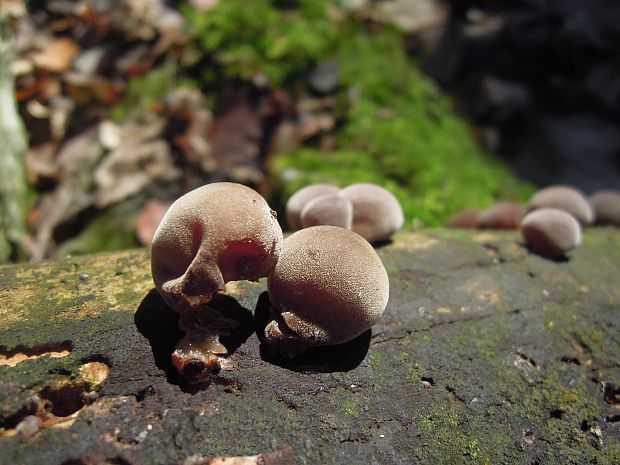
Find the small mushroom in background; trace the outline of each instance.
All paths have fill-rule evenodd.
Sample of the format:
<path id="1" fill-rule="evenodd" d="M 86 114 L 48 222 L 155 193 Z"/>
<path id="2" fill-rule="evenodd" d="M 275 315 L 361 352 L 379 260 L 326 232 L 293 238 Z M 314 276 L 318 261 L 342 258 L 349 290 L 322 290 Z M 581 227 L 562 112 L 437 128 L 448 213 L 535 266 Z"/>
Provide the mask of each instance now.
<path id="1" fill-rule="evenodd" d="M 545 257 L 552 258 L 557 258 L 561 257 L 568 251 L 579 245 L 581 241 L 581 226 L 573 216 L 562 210 L 551 208 L 542 208 L 529 213 L 524 218 L 521 225 L 521 231 L 525 244 L 534 252 Z"/>
<path id="2" fill-rule="evenodd" d="M 525 208 L 513 202 L 499 202 L 492 206 L 488 209 L 481 212 L 478 217 L 477 227 L 481 229 L 505 229 L 514 230 L 518 229 L 526 213 Z"/>
<path id="3" fill-rule="evenodd" d="M 447 226 L 451 228 L 470 229 L 476 229 L 478 224 L 478 218 L 481 213 L 479 209 L 472 208 L 468 208 L 460 212 L 455 215 L 448 221 Z"/>
<path id="4" fill-rule="evenodd" d="M 389 294 L 388 275 L 378 255 L 369 243 L 359 235 L 349 230 L 332 226 L 317 226 L 301 230 L 293 234 L 284 241 L 278 263 L 268 279 L 268 291 L 271 304 L 271 319 L 264 330 L 265 344 L 274 353 L 289 357 L 293 357 L 310 347 L 339 344 L 350 341 L 370 328 L 381 316 L 387 305 Z"/>
<path id="5" fill-rule="evenodd" d="M 588 199 L 594 211 L 595 215 L 595 223 L 598 225 L 607 225 L 620 226 L 620 192 L 611 190 L 604 190 L 594 194 Z"/>
<path id="6" fill-rule="evenodd" d="M 173 360 L 179 372 L 183 374 L 187 365 L 192 379 L 206 380 L 214 368 L 219 365 L 217 355 L 226 349 L 218 342 L 218 334 L 225 334 L 237 323 L 213 309 L 205 306 L 216 293 L 225 289 L 225 283 L 238 280 L 257 280 L 268 275 L 276 265 L 283 237 L 275 213 L 257 192 L 240 184 L 223 182 L 205 185 L 186 194 L 172 204 L 158 227 L 153 240 L 151 265 L 153 278 L 157 290 L 169 306 L 181 315 L 180 327 L 187 332 L 186 338 L 180 342 Z M 207 334 L 211 342 L 199 347 L 194 330 L 203 336 Z M 184 314 L 199 311 L 200 318 L 193 319 Z M 199 322 L 194 326 L 187 321 Z"/>
<path id="7" fill-rule="evenodd" d="M 353 207 L 350 201 L 338 194 L 322 195 L 314 199 L 307 203 L 302 212 L 300 218 L 302 228 L 324 225 L 338 226 L 347 229 L 351 229 L 353 220 Z"/>
<path id="8" fill-rule="evenodd" d="M 528 211 L 544 208 L 556 208 L 564 211 L 570 214 L 574 217 L 583 225 L 588 225 L 592 223 L 594 219 L 594 215 L 593 210 L 583 193 L 579 190 L 570 186 L 557 185 L 545 188 L 537 192 L 530 200 L 528 206 Z"/>
<path id="9" fill-rule="evenodd" d="M 370 242 L 375 242 L 389 240 L 392 235 L 402 227 L 404 220 L 403 212 L 399 202 L 390 191 L 377 185 L 369 183 L 360 183 L 348 186 L 340 191 L 340 195 L 349 200 L 353 206 L 353 221 L 352 230 L 360 235 Z"/>
<path id="10" fill-rule="evenodd" d="M 301 218 L 301 214 L 304 208 L 310 201 L 323 195 L 338 194 L 339 188 L 329 184 L 315 184 L 304 187 L 290 197 L 286 205 L 286 216 L 289 227 L 294 231 L 302 229 Z"/>

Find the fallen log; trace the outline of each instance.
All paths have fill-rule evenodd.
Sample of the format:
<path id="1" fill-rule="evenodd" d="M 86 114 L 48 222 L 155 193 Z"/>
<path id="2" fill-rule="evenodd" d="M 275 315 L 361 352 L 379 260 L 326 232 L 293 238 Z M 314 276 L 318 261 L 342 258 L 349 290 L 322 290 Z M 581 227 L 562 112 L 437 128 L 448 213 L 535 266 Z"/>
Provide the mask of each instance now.
<path id="1" fill-rule="evenodd" d="M 293 360 L 275 359 L 263 350 L 258 337 L 270 311 L 264 283 L 232 283 L 214 306 L 240 320 L 240 327 L 223 341 L 232 353 L 212 385 L 199 387 L 183 384 L 171 364 L 170 353 L 181 336 L 176 324 L 177 318 L 152 287 L 147 250 L 141 250 L 0 267 L 0 464 L 172 464 L 176 463 L 425 464 L 549 464 L 620 464 L 620 231 L 594 227 L 585 232 L 584 243 L 564 260 L 554 262 L 529 253 L 520 243 L 516 233 L 437 230 L 398 234 L 392 243 L 377 249 L 390 275 L 391 297 L 384 317 L 372 330 L 342 346 L 312 350 Z"/>

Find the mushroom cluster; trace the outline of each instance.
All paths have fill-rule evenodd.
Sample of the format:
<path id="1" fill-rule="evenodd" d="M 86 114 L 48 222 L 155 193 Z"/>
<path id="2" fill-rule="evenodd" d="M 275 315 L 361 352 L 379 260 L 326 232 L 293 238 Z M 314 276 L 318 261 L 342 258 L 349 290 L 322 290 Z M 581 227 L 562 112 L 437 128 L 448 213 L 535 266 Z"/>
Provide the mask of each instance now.
<path id="1" fill-rule="evenodd" d="M 387 304 L 389 290 L 388 277 L 379 257 L 367 241 L 356 233 L 347 229 L 354 226 L 354 209 L 357 201 L 365 213 L 373 211 L 363 195 L 354 189 L 345 196 L 338 189 L 323 185 L 313 187 L 311 191 L 302 192 L 289 203 L 289 222 L 309 225 L 306 229 L 294 234 L 285 241 L 275 213 L 257 192 L 240 184 L 223 182 L 206 185 L 184 195 L 171 205 L 157 229 L 153 238 L 151 264 L 153 280 L 158 291 L 167 304 L 180 315 L 179 328 L 186 333 L 173 352 L 172 361 L 180 374 L 193 383 L 206 382 L 221 366 L 221 357 L 228 352 L 218 338 L 233 331 L 238 322 L 208 305 L 216 294 L 225 290 L 228 281 L 268 279 L 268 289 L 272 306 L 272 318 L 265 330 L 265 343 L 275 353 L 290 357 L 312 346 L 337 344 L 351 340 L 371 327 L 381 315 Z M 343 217 L 342 226 L 309 226 L 316 222 L 337 220 Z M 370 215 L 358 216 L 359 228 L 364 229 Z"/>
<path id="2" fill-rule="evenodd" d="M 389 240 L 393 234 L 401 228 L 404 221 L 403 211 L 398 201 L 391 192 L 380 186 L 370 183 L 357 183 L 341 189 L 329 184 L 315 184 L 304 187 L 291 196 L 286 206 L 286 215 L 289 226 L 295 231 L 308 227 L 324 225 L 337 226 L 354 231 L 371 243 Z"/>
<path id="3" fill-rule="evenodd" d="M 579 245 L 582 235 L 582 228 L 594 224 L 620 226 L 620 192 L 607 190 L 598 192 L 587 199 L 581 191 L 571 186 L 559 185 L 541 189 L 530 200 L 526 209 L 512 202 L 499 202 L 487 210 L 467 209 L 454 216 L 447 225 L 454 228 L 486 229 L 520 229 L 525 244 L 534 252 L 549 258 L 557 258 Z"/>
<path id="4" fill-rule="evenodd" d="M 594 212 L 595 222 L 598 225 L 607 225 L 620 227 L 620 191 L 604 190 L 592 195 L 589 199 L 590 204 Z"/>

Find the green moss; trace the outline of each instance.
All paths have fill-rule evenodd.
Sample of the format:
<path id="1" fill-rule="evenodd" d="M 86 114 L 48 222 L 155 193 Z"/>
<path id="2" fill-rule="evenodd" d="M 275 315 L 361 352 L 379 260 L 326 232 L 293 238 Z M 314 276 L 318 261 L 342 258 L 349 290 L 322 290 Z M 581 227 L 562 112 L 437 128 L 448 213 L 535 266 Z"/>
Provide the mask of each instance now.
<path id="1" fill-rule="evenodd" d="M 284 88 L 293 94 L 305 93 L 308 72 L 318 63 L 328 61 L 336 63 L 339 69 L 338 116 L 342 116 L 343 124 L 336 135 L 337 149 L 328 151 L 305 148 L 290 154 L 278 154 L 271 168 L 285 200 L 303 185 L 320 181 L 343 185 L 364 181 L 380 184 L 393 191 L 403 205 L 407 219 L 418 219 L 428 225 L 442 224 L 453 213 L 470 206 L 485 207 L 497 199 L 525 200 L 531 193 L 531 188 L 519 182 L 499 163 L 476 145 L 466 124 L 456 116 L 449 102 L 405 54 L 402 33 L 389 26 L 369 28 L 350 14 L 338 9 L 338 2 L 327 0 L 300 0 L 295 2 L 230 0 L 220 3 L 205 15 L 186 8 L 192 34 L 205 58 L 196 71 L 202 78 L 203 88 L 220 89 L 221 83 L 237 80 L 248 81 L 259 72 L 266 75 L 274 88 Z"/>
<path id="2" fill-rule="evenodd" d="M 228 0 L 220 3 L 206 14 L 197 14 L 187 7 L 185 11 L 202 52 L 212 56 L 217 66 L 208 66 L 202 69 L 202 76 L 205 83 L 219 86 L 223 80 L 250 80 L 256 73 L 261 72 L 267 76 L 274 87 L 294 86 L 302 75 L 317 60 L 329 54 L 339 32 L 326 13 L 329 2 L 321 0 L 301 0 L 296 2 L 296 9 L 280 9 L 273 5 L 278 2 L 267 0 L 254 0 L 250 2 L 243 0 Z"/>
<path id="3" fill-rule="evenodd" d="M 111 119 L 119 124 L 129 117 L 143 112 L 165 96 L 169 92 L 173 89 L 178 88 L 195 87 L 195 84 L 189 79 L 179 76 L 179 71 L 177 66 L 174 62 L 169 61 L 141 76 L 135 77 L 129 80 L 126 94 L 122 102 L 111 109 Z"/>
<path id="4" fill-rule="evenodd" d="M 371 35 L 352 29 L 341 41 L 338 50 L 341 83 L 359 95 L 352 103 L 338 139 L 341 150 L 334 152 L 322 152 L 318 150 L 302 150 L 279 158 L 274 163 L 275 172 L 284 174 L 284 189 L 286 198 L 304 184 L 321 181 L 344 185 L 364 181 L 373 182 L 383 185 L 394 193 L 401 203 L 408 219 L 417 219 L 428 225 L 441 224 L 454 213 L 470 206 L 484 207 L 499 199 L 524 200 L 532 194 L 532 188 L 514 179 L 507 169 L 477 146 L 470 134 L 466 124 L 456 116 L 448 102 L 405 56 L 400 34 L 393 30 L 387 30 Z"/>

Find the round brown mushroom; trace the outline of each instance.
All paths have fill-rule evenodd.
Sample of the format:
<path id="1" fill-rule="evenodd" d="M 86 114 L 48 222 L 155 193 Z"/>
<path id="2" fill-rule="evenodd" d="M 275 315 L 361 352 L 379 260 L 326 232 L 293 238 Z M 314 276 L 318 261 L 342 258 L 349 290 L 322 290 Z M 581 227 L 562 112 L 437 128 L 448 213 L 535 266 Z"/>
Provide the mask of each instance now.
<path id="1" fill-rule="evenodd" d="M 178 313 L 182 315 L 179 326 L 188 334 L 179 344 L 173 356 L 173 361 L 179 372 L 195 380 L 204 380 L 218 364 L 217 355 L 222 353 L 222 347 L 218 340 L 219 334 L 226 334 L 236 324 L 214 309 L 202 305 L 210 301 L 215 293 L 225 289 L 225 283 L 238 280 L 257 280 L 268 275 L 275 267 L 282 243 L 282 232 L 275 215 L 266 202 L 257 192 L 243 185 L 232 183 L 212 183 L 187 193 L 172 204 L 155 232 L 152 247 L 151 269 L 155 286 L 165 301 Z M 201 318 L 195 318 L 200 312 Z"/>
<path id="2" fill-rule="evenodd" d="M 479 209 L 472 208 L 468 208 L 458 213 L 451 218 L 448 222 L 447 226 L 451 228 L 472 229 L 476 229 L 478 222 L 478 218 L 481 213 Z"/>
<path id="3" fill-rule="evenodd" d="M 369 183 L 360 183 L 351 185 L 341 190 L 340 194 L 351 202 L 353 206 L 353 221 L 352 230 L 360 235 L 370 242 L 374 242 L 388 240 L 395 232 L 401 228 L 404 221 L 403 212 L 399 202 L 390 191 L 377 185 Z"/>
<path id="4" fill-rule="evenodd" d="M 481 212 L 479 216 L 478 216 L 477 227 L 481 229 L 507 229 L 511 230 L 518 229 L 526 213 L 525 208 L 513 202 L 499 202 L 488 209 Z"/>
<path id="5" fill-rule="evenodd" d="M 589 200 L 595 214 L 595 223 L 599 225 L 607 225 L 620 226 L 620 192 L 611 190 L 603 190 L 605 191 L 600 191 L 591 196 Z"/>
<path id="6" fill-rule="evenodd" d="M 179 313 L 183 313 L 187 308 L 209 302 L 215 292 L 224 290 L 225 282 L 240 280 L 256 280 L 269 274 L 277 260 L 282 240 L 282 231 L 277 221 L 275 213 L 257 192 L 240 184 L 223 182 L 205 185 L 182 196 L 171 205 L 157 229 L 153 240 L 151 266 L 156 288 L 169 305 Z"/>
<path id="7" fill-rule="evenodd" d="M 314 184 L 305 187 L 299 190 L 290 197 L 286 205 L 286 216 L 289 227 L 294 231 L 302 229 L 301 218 L 301 214 L 305 206 L 312 200 L 323 195 L 336 194 L 339 192 L 339 188 L 329 184 Z"/>
<path id="8" fill-rule="evenodd" d="M 351 229 L 353 218 L 353 206 L 349 200 L 337 194 L 330 194 L 315 198 L 306 204 L 301 214 L 300 220 L 302 228 L 306 228 L 314 226 L 325 225 L 338 226 L 347 229 Z"/>
<path id="9" fill-rule="evenodd" d="M 583 225 L 587 225 L 592 223 L 594 219 L 594 214 L 592 208 L 581 191 L 571 186 L 557 185 L 542 189 L 535 194 L 529 202 L 528 209 L 530 211 L 543 208 L 556 208 L 564 211 L 570 214 L 574 217 Z"/>
<path id="10" fill-rule="evenodd" d="M 268 289 L 271 306 L 272 319 L 265 328 L 265 343 L 275 353 L 291 357 L 310 347 L 344 343 L 365 332 L 380 318 L 386 307 L 389 295 L 388 275 L 378 255 L 366 240 L 354 232 L 334 226 L 317 226 L 298 231 L 284 241 L 279 261 L 268 280 Z"/>
<path id="11" fill-rule="evenodd" d="M 521 223 L 521 232 L 525 243 L 531 250 L 540 255 L 550 258 L 557 258 L 562 256 L 568 251 L 580 244 L 581 240 L 581 227 L 577 221 L 573 216 L 562 210 L 551 208 L 544 208 L 528 213 Z"/>

